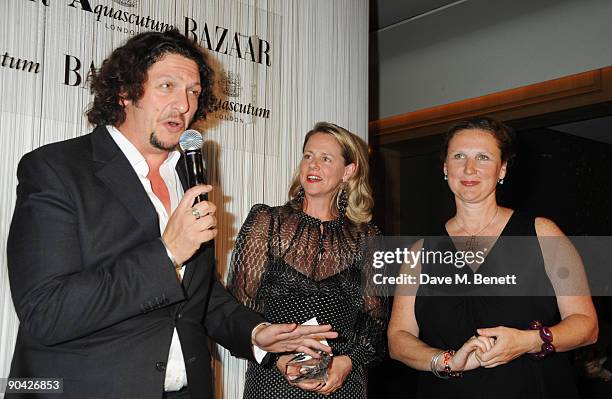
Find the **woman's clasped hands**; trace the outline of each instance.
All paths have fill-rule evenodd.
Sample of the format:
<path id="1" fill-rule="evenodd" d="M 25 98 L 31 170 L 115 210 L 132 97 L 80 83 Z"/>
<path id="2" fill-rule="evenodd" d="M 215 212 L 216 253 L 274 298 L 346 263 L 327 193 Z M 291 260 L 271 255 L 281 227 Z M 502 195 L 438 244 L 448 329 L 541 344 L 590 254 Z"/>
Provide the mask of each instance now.
<path id="1" fill-rule="evenodd" d="M 533 345 L 532 341 L 537 339 L 531 331 L 526 331 L 505 327 L 496 327 L 492 328 L 484 328 L 476 330 L 478 335 L 470 337 L 454 355 L 448 363 L 452 371 L 467 371 L 475 369 L 479 367 L 492 368 L 507 363 L 524 354 L 531 351 Z"/>

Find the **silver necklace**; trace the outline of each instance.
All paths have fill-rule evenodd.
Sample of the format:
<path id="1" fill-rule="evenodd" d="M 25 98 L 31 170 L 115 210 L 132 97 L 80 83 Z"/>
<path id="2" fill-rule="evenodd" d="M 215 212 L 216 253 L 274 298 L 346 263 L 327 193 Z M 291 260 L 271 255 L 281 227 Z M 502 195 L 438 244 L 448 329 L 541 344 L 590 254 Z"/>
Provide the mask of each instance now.
<path id="1" fill-rule="evenodd" d="M 468 251 L 474 252 L 477 247 L 478 249 L 478 245 L 477 236 L 492 224 L 498 214 L 499 210 L 499 206 L 497 206 L 496 211 L 493 217 L 490 222 L 477 232 L 472 234 L 467 231 L 458 221 L 458 219 L 454 219 L 458 227 L 470 236 L 465 245 Z"/>

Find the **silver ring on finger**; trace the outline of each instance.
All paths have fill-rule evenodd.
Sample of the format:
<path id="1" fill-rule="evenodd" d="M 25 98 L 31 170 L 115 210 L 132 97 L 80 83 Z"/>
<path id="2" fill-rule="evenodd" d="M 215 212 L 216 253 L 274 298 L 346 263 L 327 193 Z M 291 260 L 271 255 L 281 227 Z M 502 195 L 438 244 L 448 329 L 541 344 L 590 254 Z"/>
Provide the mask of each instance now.
<path id="1" fill-rule="evenodd" d="M 195 220 L 199 220 L 202 216 L 197 208 L 191 208 L 191 211 L 192 215 L 197 219 Z"/>

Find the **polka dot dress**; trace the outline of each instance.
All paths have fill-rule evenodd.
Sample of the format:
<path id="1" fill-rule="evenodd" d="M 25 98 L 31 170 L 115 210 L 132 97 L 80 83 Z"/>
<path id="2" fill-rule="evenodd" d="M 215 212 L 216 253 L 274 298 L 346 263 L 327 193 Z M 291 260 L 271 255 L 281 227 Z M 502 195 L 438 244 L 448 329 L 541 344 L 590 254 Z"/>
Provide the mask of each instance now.
<path id="1" fill-rule="evenodd" d="M 233 255 L 229 283 L 230 291 L 244 304 L 263 314 L 272 323 L 302 323 L 314 317 L 321 324 L 330 324 L 340 337 L 328 341 L 335 356 L 346 355 L 352 359 L 353 368 L 342 387 L 327 398 L 367 398 L 367 367 L 380 360 L 384 352 L 384 331 L 386 324 L 387 306 L 386 299 L 365 294 L 368 290 L 363 287 L 363 255 L 360 250 L 366 237 L 377 234 L 377 228 L 367 224 L 357 226 L 342 217 L 325 223 L 313 218 L 287 204 L 282 207 L 254 206 L 244 224 L 238 237 Z M 275 364 L 278 357 L 274 355 L 274 360 L 265 366 L 250 362 L 247 370 L 244 399 L 267 398 L 324 398 L 322 394 L 303 390 L 288 384 Z"/>

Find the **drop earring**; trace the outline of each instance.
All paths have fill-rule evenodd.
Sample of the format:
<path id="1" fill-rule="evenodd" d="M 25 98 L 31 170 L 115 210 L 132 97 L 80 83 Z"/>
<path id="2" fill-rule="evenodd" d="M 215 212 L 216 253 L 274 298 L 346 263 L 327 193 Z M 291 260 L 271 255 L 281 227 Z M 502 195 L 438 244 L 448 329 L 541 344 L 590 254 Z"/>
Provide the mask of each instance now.
<path id="1" fill-rule="evenodd" d="M 343 187 L 338 195 L 338 198 L 337 207 L 340 214 L 345 214 L 348 204 L 348 196 L 345 189 Z"/>
<path id="2" fill-rule="evenodd" d="M 295 201 L 299 202 L 303 202 L 304 198 L 305 198 L 305 194 L 303 186 L 302 188 L 301 186 L 297 193 L 295 197 Z"/>

